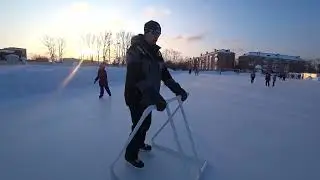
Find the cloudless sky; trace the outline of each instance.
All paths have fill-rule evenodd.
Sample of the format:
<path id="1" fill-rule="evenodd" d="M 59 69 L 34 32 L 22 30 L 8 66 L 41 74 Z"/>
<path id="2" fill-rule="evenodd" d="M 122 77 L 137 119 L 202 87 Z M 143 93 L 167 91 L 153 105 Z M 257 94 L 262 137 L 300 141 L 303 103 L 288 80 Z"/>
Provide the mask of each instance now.
<path id="1" fill-rule="evenodd" d="M 320 1 L 314 0 L 196 0 L 156 0 L 152 1 L 142 0 L 98 0 L 82 1 L 60 0 L 0 0 L 1 17 L 0 40 L 0 48 L 11 46 L 28 48 L 28 54 L 43 54 L 45 50 L 40 39 L 45 35 L 65 38 L 67 42 L 67 56 L 78 56 L 83 49 L 81 42 L 81 36 L 87 33 L 98 33 L 107 30 L 118 31 L 122 29 L 136 33 L 141 33 L 145 22 L 151 19 L 157 20 L 161 24 L 163 33 L 158 43 L 164 48 L 172 48 L 180 51 L 185 55 L 197 57 L 200 53 L 222 48 L 234 50 L 238 56 L 249 51 L 271 52 L 290 55 L 299 55 L 305 58 L 313 58 L 320 57 Z"/>

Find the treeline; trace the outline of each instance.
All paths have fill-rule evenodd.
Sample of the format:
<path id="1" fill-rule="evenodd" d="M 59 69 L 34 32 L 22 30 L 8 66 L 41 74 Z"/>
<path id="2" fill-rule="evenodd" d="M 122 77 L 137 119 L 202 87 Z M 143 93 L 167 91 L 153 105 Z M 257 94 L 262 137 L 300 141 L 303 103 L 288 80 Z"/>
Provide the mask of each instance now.
<path id="1" fill-rule="evenodd" d="M 110 31 L 106 31 L 98 33 L 89 33 L 83 34 L 79 40 L 80 51 L 78 57 L 75 58 L 86 62 L 90 61 L 94 63 L 106 62 L 108 64 L 118 66 L 122 66 L 126 64 L 125 60 L 126 52 L 131 44 L 131 39 L 134 34 L 132 32 L 122 31 L 114 33 Z M 44 62 L 61 62 L 64 60 L 65 52 L 67 44 L 65 39 L 60 37 L 53 37 L 45 34 L 41 41 L 43 45 L 46 49 L 47 56 L 39 55 L 33 55 L 32 60 Z M 162 49 L 161 52 L 167 66 L 172 69 L 181 69 L 185 70 L 188 69 L 189 64 L 188 60 L 191 59 L 183 56 L 182 53 L 173 49 Z"/>
<path id="2" fill-rule="evenodd" d="M 45 47 L 46 47 L 49 57 L 52 61 L 61 61 L 63 58 L 64 53 L 66 45 L 66 43 L 65 39 L 60 37 L 56 38 L 52 37 L 46 35 L 46 36 L 43 37 L 42 42 Z"/>
<path id="3" fill-rule="evenodd" d="M 189 69 L 191 60 L 190 57 L 187 57 L 183 56 L 181 52 L 171 49 L 163 49 L 161 52 L 163 57 L 165 61 L 166 66 L 171 69 L 176 70 L 187 70 Z"/>
<path id="4" fill-rule="evenodd" d="M 131 39 L 133 35 L 131 32 L 122 31 L 115 33 L 109 31 L 105 31 L 96 34 L 92 33 L 87 33 L 81 36 L 79 42 L 80 50 L 79 54 L 77 58 L 81 60 L 98 61 L 98 62 L 102 61 L 111 64 L 124 64 L 124 58 L 125 54 L 131 43 Z M 66 42 L 64 38 L 60 38 L 52 37 L 47 35 L 42 39 L 42 43 L 46 48 L 49 61 L 54 62 L 61 62 L 65 53 Z M 44 59 L 38 57 L 35 59 Z"/>

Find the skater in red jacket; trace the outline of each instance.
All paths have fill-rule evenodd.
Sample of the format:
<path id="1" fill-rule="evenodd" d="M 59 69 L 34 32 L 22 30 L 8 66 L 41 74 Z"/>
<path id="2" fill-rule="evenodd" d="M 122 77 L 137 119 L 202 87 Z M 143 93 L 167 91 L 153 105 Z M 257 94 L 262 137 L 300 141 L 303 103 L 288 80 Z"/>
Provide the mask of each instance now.
<path id="1" fill-rule="evenodd" d="M 99 99 L 103 97 L 104 93 L 104 90 L 106 90 L 109 95 L 110 96 L 111 96 L 111 92 L 109 88 L 108 83 L 107 73 L 105 69 L 105 64 L 103 63 L 101 63 L 99 67 L 98 73 L 97 76 L 94 81 L 94 85 L 99 79 L 100 92 Z"/>

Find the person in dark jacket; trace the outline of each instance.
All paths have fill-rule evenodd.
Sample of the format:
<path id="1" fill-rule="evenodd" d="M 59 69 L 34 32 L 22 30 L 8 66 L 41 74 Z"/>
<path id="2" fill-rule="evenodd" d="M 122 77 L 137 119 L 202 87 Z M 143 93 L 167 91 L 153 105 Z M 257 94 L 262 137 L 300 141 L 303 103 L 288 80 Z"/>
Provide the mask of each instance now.
<path id="1" fill-rule="evenodd" d="M 272 78 L 273 78 L 273 82 L 272 87 L 276 86 L 275 85 L 276 80 L 277 78 L 277 74 L 274 74 Z"/>
<path id="2" fill-rule="evenodd" d="M 105 69 L 105 64 L 103 63 L 101 63 L 99 67 L 97 75 L 94 81 L 94 85 L 99 79 L 100 92 L 99 99 L 102 98 L 104 94 L 104 90 L 106 90 L 106 92 L 107 92 L 109 96 L 111 96 L 111 92 L 109 88 L 108 82 L 107 73 Z"/>
<path id="3" fill-rule="evenodd" d="M 268 71 L 265 76 L 265 85 L 269 87 L 270 85 L 271 75 Z"/>
<path id="4" fill-rule="evenodd" d="M 131 38 L 131 45 L 127 51 L 126 57 L 127 67 L 124 95 L 126 104 L 129 108 L 131 115 L 132 124 L 131 129 L 133 131 L 144 111 L 149 105 L 155 105 L 158 111 L 164 111 L 167 105 L 165 100 L 160 93 L 161 80 L 176 96 L 180 95 L 182 102 L 186 100 L 188 95 L 184 89 L 174 80 L 165 65 L 164 60 L 160 52 L 160 47 L 156 43 L 161 33 L 161 28 L 159 23 L 152 20 L 144 24 L 144 34 L 140 34 Z M 137 168 L 143 168 L 144 164 L 138 157 L 139 150 L 151 151 L 152 147 L 145 143 L 146 134 L 151 124 L 151 118 L 152 114 L 150 113 L 127 147 L 125 154 L 125 160 Z"/>
<path id="5" fill-rule="evenodd" d="M 253 83 L 255 78 L 255 72 L 253 70 L 250 76 L 251 76 L 251 83 Z"/>

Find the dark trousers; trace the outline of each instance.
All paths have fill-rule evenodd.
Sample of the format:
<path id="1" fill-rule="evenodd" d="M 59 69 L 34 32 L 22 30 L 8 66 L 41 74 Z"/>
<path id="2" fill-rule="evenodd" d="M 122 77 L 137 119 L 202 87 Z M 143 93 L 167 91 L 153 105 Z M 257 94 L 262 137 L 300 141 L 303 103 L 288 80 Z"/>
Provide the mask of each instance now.
<path id="1" fill-rule="evenodd" d="M 251 83 L 253 83 L 255 78 L 251 77 Z"/>
<path id="2" fill-rule="evenodd" d="M 276 80 L 275 82 L 274 80 L 272 85 L 274 88 L 275 84 Z"/>
<path id="3" fill-rule="evenodd" d="M 151 123 L 151 118 L 152 114 L 150 113 L 146 118 L 134 137 L 133 138 L 129 144 L 126 149 L 126 153 L 125 154 L 126 158 L 130 160 L 134 160 L 138 158 L 139 149 L 144 146 L 144 143 L 147 131 L 149 130 Z M 137 124 L 141 117 L 143 113 L 144 109 L 140 106 L 132 106 L 130 107 L 129 107 L 131 115 L 132 123 L 131 131 L 132 130 L 133 132 L 133 130 Z"/>
<path id="4" fill-rule="evenodd" d="M 109 95 L 110 96 L 111 96 L 111 92 L 108 85 L 99 85 L 100 87 L 100 96 L 101 98 L 104 94 L 104 90 L 106 90 L 106 91 Z"/>
<path id="5" fill-rule="evenodd" d="M 270 84 L 270 80 L 266 80 L 266 86 L 268 86 L 269 88 Z"/>

